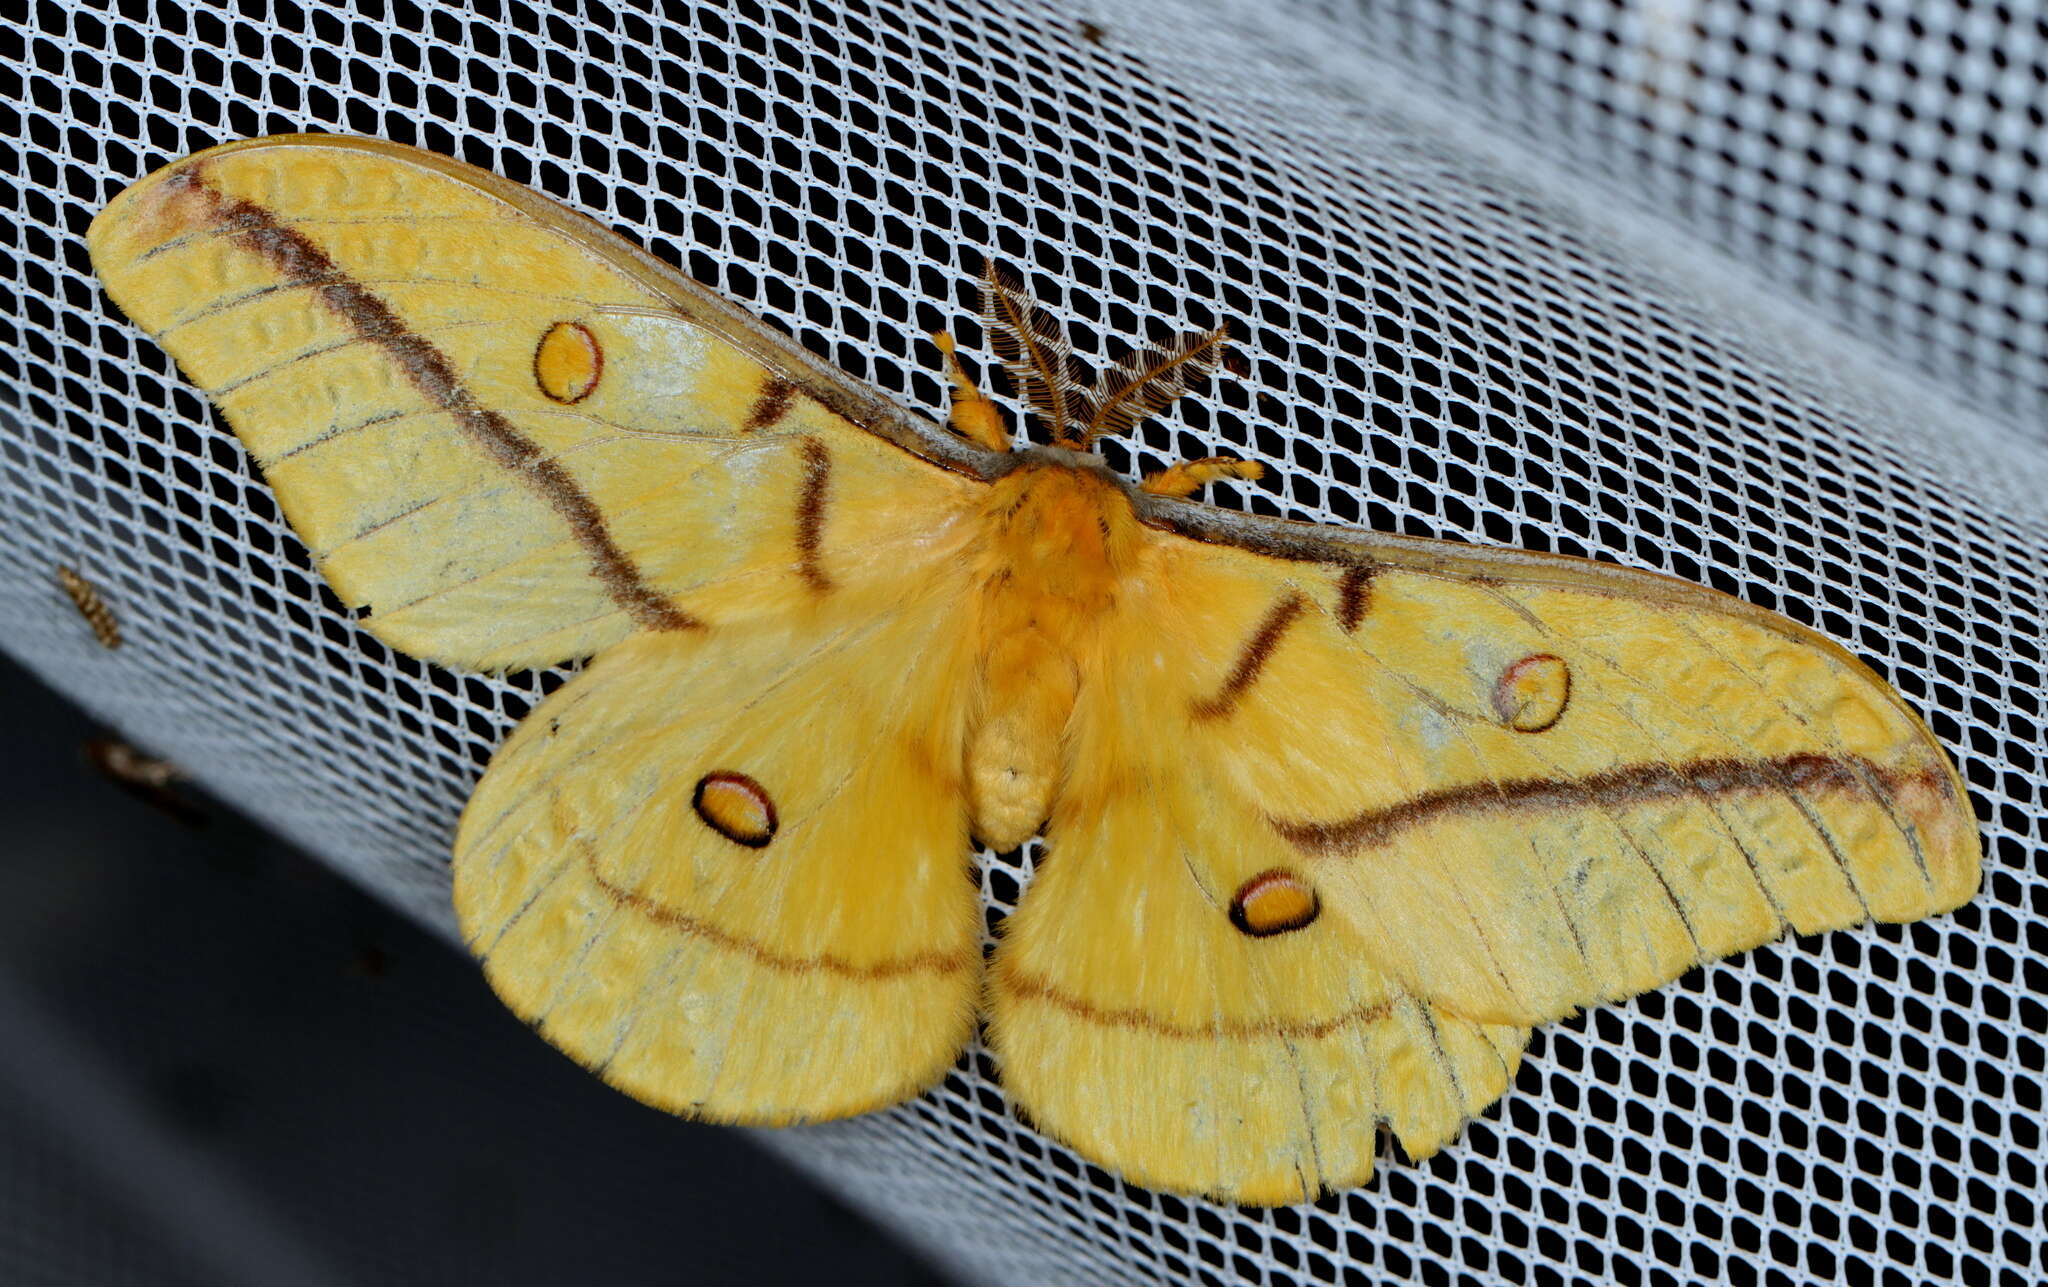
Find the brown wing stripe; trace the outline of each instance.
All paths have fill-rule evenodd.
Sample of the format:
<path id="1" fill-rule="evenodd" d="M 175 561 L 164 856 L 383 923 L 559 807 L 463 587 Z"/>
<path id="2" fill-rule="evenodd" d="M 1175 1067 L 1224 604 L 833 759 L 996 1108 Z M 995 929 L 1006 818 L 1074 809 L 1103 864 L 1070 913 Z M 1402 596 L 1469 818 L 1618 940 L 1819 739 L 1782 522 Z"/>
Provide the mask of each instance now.
<path id="1" fill-rule="evenodd" d="M 1873 784 L 1891 794 L 1908 785 L 1945 791 L 1947 781 L 1936 767 L 1889 771 L 1863 757 L 1799 753 L 1765 760 L 1713 759 L 1680 764 L 1639 764 L 1573 779 L 1545 778 L 1479 782 L 1422 793 L 1400 802 L 1338 821 L 1316 822 L 1269 819 L 1281 836 L 1308 852 L 1324 854 L 1382 846 L 1403 832 L 1452 816 L 1546 812 L 1587 807 L 1618 807 L 1681 796 L 1718 797 L 1737 794 L 1807 792 L 1870 792 Z"/>
<path id="2" fill-rule="evenodd" d="M 1192 712 L 1195 718 L 1208 721 L 1230 714 L 1257 679 L 1272 653 L 1291 625 L 1304 609 L 1305 601 L 1299 593 L 1292 593 L 1277 601 L 1253 635 L 1246 643 L 1235 665 L 1215 695 L 1194 702 Z"/>
<path id="3" fill-rule="evenodd" d="M 804 473 L 798 502 L 796 539 L 801 576 L 813 591 L 822 592 L 830 590 L 834 584 L 823 570 L 820 561 L 820 549 L 831 468 L 831 457 L 825 445 L 816 437 L 806 437 L 801 441 Z"/>
<path id="4" fill-rule="evenodd" d="M 1339 598 L 1337 616 L 1340 627 L 1347 633 L 1353 633 L 1362 622 L 1371 605 L 1371 584 L 1375 571 L 1372 567 L 1355 565 L 1346 569 L 1337 585 Z"/>
<path id="5" fill-rule="evenodd" d="M 1291 1040 L 1322 1038 L 1350 1026 L 1378 1022 L 1392 1013 L 1392 1002 L 1373 1003 L 1324 1019 L 1285 1021 L 1276 1019 L 1254 1020 L 1217 1020 L 1196 1024 L 1183 1024 L 1142 1009 L 1100 1007 L 1055 987 L 1050 981 L 1012 969 L 999 969 L 995 975 L 995 989 L 1011 999 L 1043 1002 L 1093 1025 L 1139 1031 L 1169 1038 L 1191 1040 L 1241 1040 L 1259 1038 Z"/>
<path id="6" fill-rule="evenodd" d="M 350 326 L 360 340 L 381 349 L 426 401 L 447 414 L 493 462 L 511 472 L 542 497 L 569 528 L 590 559 L 592 571 L 618 606 L 642 627 L 659 630 L 695 629 L 703 626 L 647 584 L 612 538 L 602 513 L 565 470 L 496 411 L 480 404 L 455 374 L 446 356 L 411 330 L 383 300 L 352 279 L 310 239 L 255 202 L 227 196 L 206 183 L 197 164 L 164 180 L 171 191 L 188 190 L 203 202 L 208 219 L 235 244 L 269 262 L 289 286 L 310 287 L 323 304 Z"/>
<path id="7" fill-rule="evenodd" d="M 980 962 L 979 952 L 926 952 L 860 965 L 830 953 L 804 957 L 786 954 L 682 912 L 608 880 L 599 869 L 595 848 L 586 838 L 575 841 L 591 880 L 616 906 L 629 908 L 657 923 L 748 958 L 769 969 L 786 974 L 824 973 L 861 981 L 882 981 L 919 974 L 944 975 L 956 973 Z"/>
<path id="8" fill-rule="evenodd" d="M 787 414 L 797 390 L 793 383 L 778 376 L 769 375 L 764 382 L 756 400 L 750 409 L 741 426 L 743 432 L 756 432 L 773 426 Z"/>

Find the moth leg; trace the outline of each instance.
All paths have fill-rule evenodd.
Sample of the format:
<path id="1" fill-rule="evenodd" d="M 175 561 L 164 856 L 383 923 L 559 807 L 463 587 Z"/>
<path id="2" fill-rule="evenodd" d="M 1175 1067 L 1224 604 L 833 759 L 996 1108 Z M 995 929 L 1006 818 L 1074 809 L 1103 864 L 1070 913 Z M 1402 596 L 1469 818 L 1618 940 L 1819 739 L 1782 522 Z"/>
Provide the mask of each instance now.
<path id="1" fill-rule="evenodd" d="M 1210 457 L 1178 463 L 1165 470 L 1147 474 L 1141 485 L 1141 490 L 1150 494 L 1174 497 L 1187 497 L 1214 480 L 1225 479 L 1249 481 L 1261 478 L 1265 470 L 1258 462 L 1222 457 Z"/>
<path id="2" fill-rule="evenodd" d="M 948 417 L 948 427 L 968 440 L 997 451 L 1008 451 L 1011 447 L 1010 437 L 999 410 L 978 388 L 966 372 L 957 354 L 955 343 L 949 332 L 941 331 L 933 334 L 932 338 L 943 354 L 955 387 Z"/>

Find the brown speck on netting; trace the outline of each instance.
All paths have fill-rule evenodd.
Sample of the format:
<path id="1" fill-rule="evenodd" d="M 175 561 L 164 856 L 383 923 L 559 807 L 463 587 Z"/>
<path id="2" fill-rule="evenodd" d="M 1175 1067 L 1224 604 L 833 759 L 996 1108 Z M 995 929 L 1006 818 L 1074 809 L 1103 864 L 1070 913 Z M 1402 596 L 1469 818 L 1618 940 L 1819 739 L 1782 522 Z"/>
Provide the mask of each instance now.
<path id="1" fill-rule="evenodd" d="M 105 778 L 132 796 L 187 826 L 205 826 L 206 814 L 174 790 L 175 784 L 186 779 L 187 774 L 173 761 L 145 753 L 129 743 L 115 738 L 93 738 L 86 741 L 81 748 L 86 760 Z"/>
<path id="2" fill-rule="evenodd" d="M 112 609 L 98 589 L 69 566 L 58 566 L 55 573 L 58 583 L 90 627 L 96 639 L 104 648 L 113 649 L 121 646 L 123 637 L 118 621 Z"/>

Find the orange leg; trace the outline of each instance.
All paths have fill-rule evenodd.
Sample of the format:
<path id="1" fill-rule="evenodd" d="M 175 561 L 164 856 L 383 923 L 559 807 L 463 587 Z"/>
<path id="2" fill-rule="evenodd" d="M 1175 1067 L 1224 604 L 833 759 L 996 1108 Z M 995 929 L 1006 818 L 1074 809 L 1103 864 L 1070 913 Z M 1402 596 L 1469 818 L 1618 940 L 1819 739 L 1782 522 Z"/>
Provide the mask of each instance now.
<path id="1" fill-rule="evenodd" d="M 955 387 L 948 417 L 948 425 L 955 432 L 968 440 L 996 451 L 1011 450 L 1011 440 L 999 410 L 978 388 L 966 373 L 957 353 L 955 342 L 947 331 L 933 333 L 932 338 L 943 354 Z"/>
<path id="2" fill-rule="evenodd" d="M 1146 475 L 1140 490 L 1151 494 L 1175 497 L 1188 497 L 1209 483 L 1220 479 L 1255 480 L 1263 476 L 1264 470 L 1258 462 L 1222 457 L 1210 457 L 1176 464 L 1165 470 Z"/>

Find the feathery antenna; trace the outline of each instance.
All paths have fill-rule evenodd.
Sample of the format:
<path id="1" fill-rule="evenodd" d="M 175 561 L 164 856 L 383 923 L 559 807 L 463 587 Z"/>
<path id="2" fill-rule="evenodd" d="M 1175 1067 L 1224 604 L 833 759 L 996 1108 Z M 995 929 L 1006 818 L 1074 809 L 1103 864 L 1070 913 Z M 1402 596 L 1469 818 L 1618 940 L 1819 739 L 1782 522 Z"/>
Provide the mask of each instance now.
<path id="1" fill-rule="evenodd" d="M 983 309 L 992 350 L 1003 364 L 1030 410 L 1045 423 L 1055 445 L 1081 447 L 1086 440 L 1074 434 L 1071 396 L 1078 391 L 1072 371 L 1072 351 L 1061 326 L 1038 307 L 1013 278 L 985 258 L 982 282 Z"/>
<path id="2" fill-rule="evenodd" d="M 1083 447 L 1101 437 L 1122 434 L 1162 411 L 1217 365 L 1228 341 L 1228 324 L 1207 332 L 1187 334 L 1167 343 L 1150 345 L 1129 354 L 1098 382 L 1088 397 L 1094 409 L 1080 438 Z"/>

